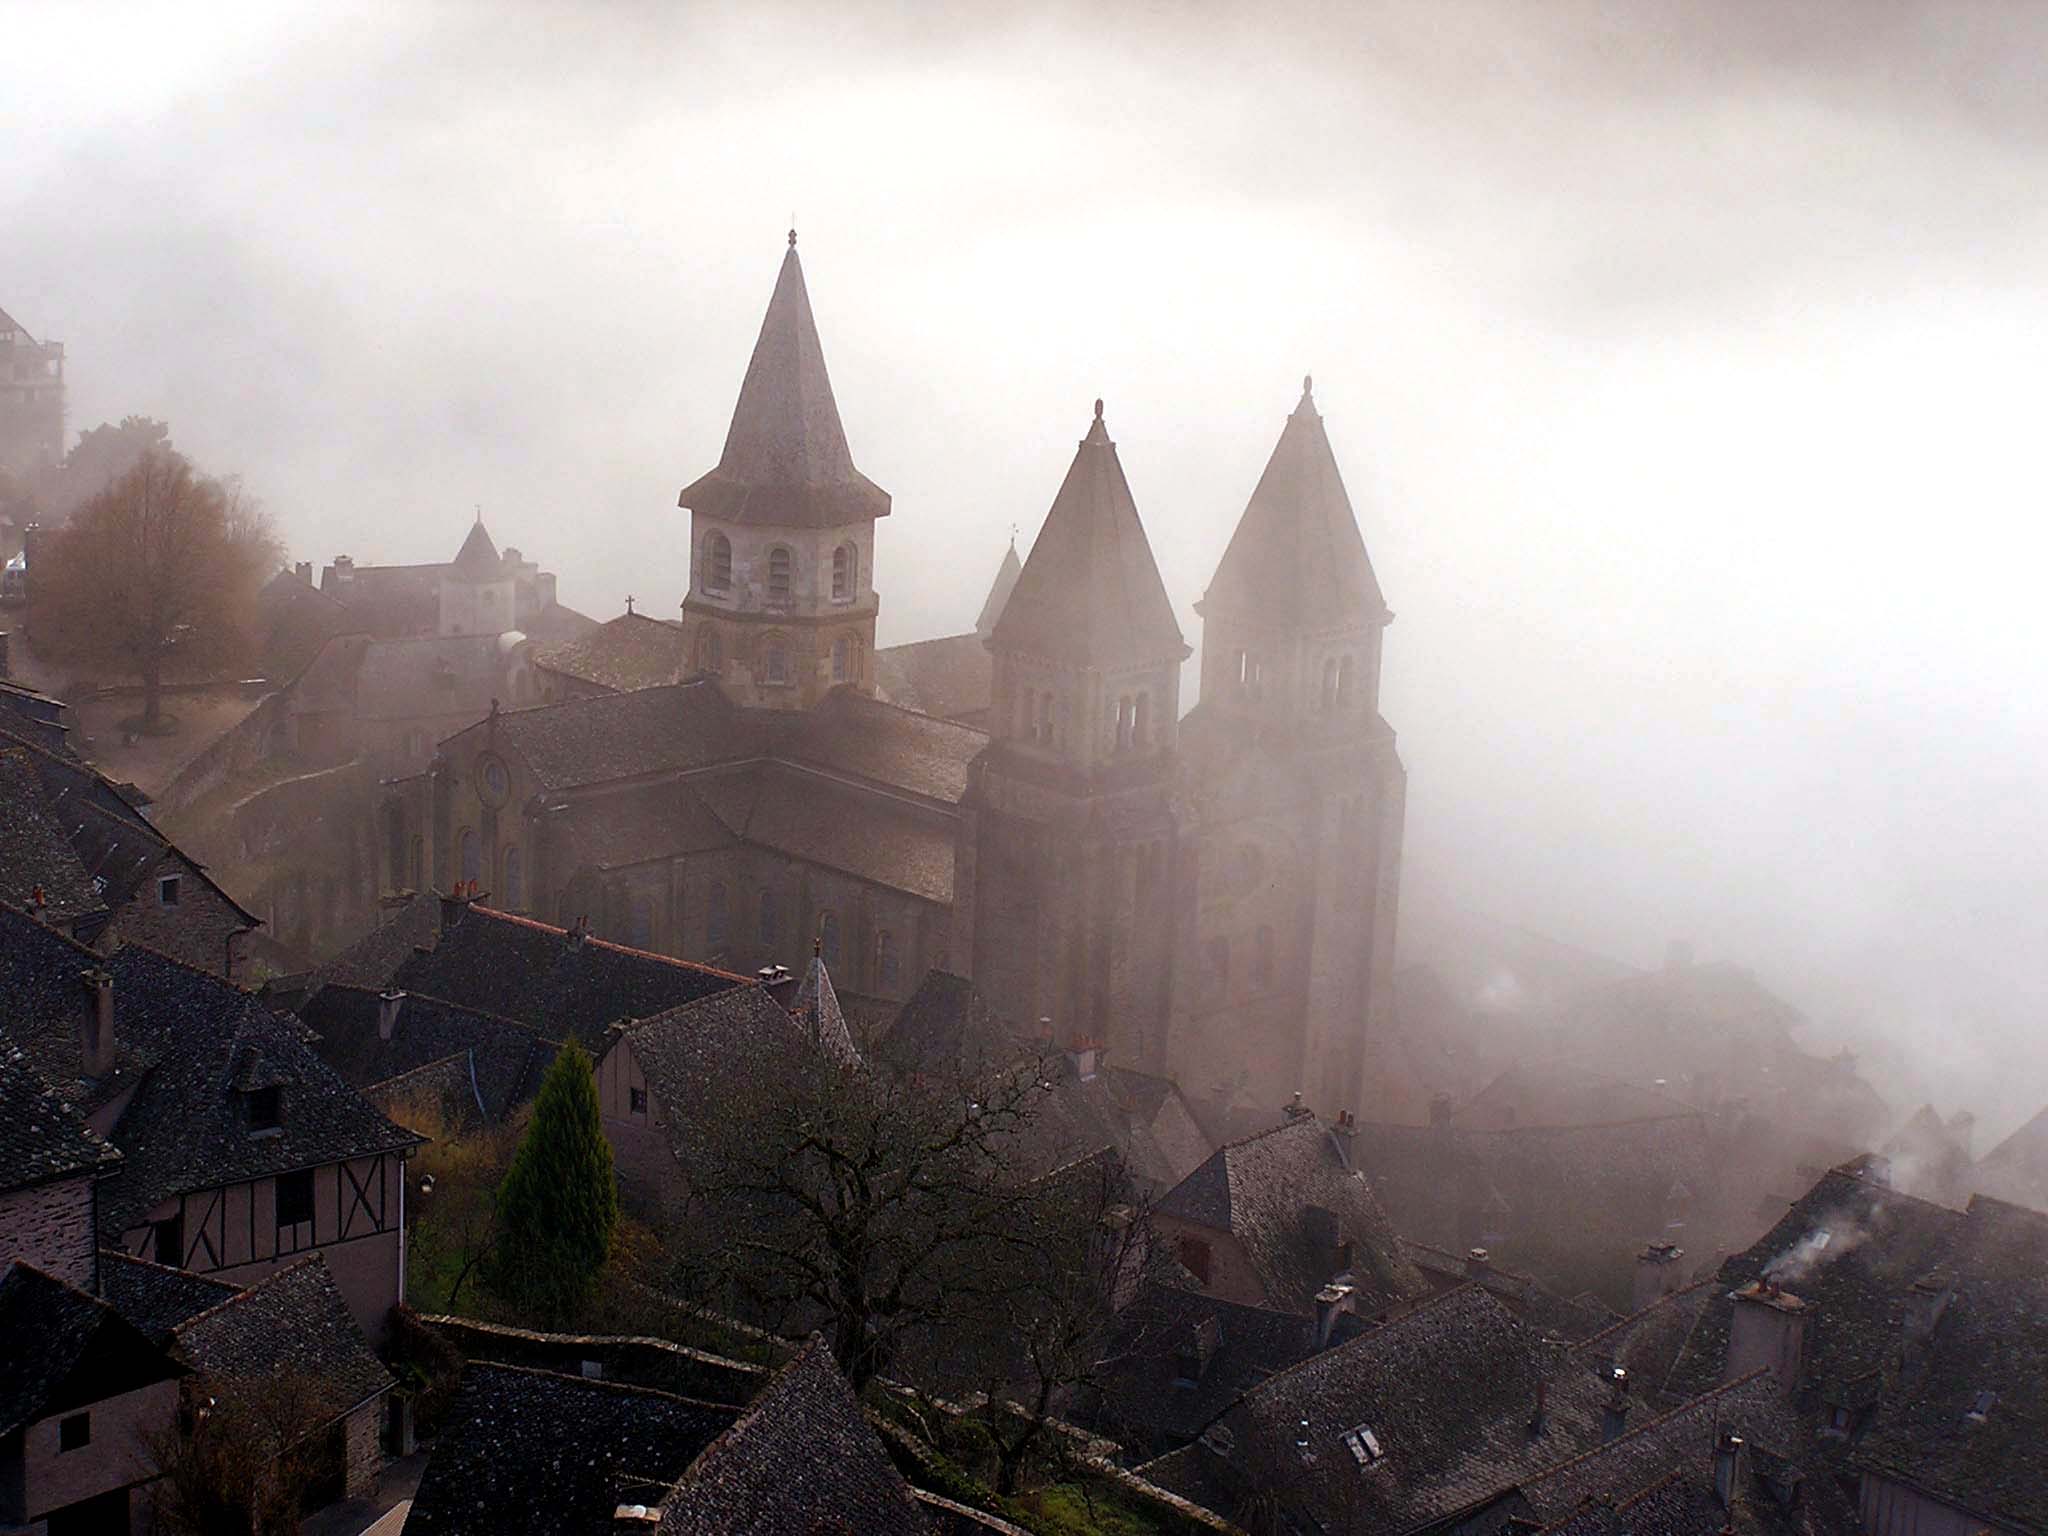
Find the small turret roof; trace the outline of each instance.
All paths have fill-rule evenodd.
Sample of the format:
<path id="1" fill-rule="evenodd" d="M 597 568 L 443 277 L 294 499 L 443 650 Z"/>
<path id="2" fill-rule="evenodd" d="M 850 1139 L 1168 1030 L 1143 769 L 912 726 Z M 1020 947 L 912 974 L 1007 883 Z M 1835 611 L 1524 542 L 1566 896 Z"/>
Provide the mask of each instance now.
<path id="1" fill-rule="evenodd" d="M 1188 651 L 1152 553 L 1130 489 L 1097 401 L 1095 416 L 993 630 L 992 644 L 1000 649 L 1023 651 L 1076 665 L 1101 667 L 1186 657 Z"/>
<path id="2" fill-rule="evenodd" d="M 792 232 L 790 243 L 742 386 L 719 465 L 681 491 L 679 506 L 725 520 L 789 527 L 825 527 L 888 515 L 891 498 L 854 467 L 828 376 Z"/>
<path id="3" fill-rule="evenodd" d="M 1005 553 L 976 623 L 976 633 L 985 640 L 992 636 L 997 623 L 1021 573 L 1022 567 L 1013 539 Z"/>
<path id="4" fill-rule="evenodd" d="M 1387 609 L 1312 392 L 1312 381 L 1305 378 L 1302 398 L 1287 423 L 1205 594 L 1203 612 L 1243 612 L 1275 625 L 1291 618 L 1298 626 L 1319 628 L 1351 620 L 1384 621 Z"/>
<path id="5" fill-rule="evenodd" d="M 499 552 L 479 517 L 473 524 L 449 569 L 452 574 L 476 579 L 496 576 L 501 568 Z"/>

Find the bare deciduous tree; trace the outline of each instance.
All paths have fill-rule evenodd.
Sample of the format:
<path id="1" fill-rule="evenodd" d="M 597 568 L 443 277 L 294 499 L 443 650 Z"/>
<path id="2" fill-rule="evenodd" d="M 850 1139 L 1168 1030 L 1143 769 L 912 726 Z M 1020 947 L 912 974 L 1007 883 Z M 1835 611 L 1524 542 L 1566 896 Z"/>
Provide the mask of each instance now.
<path id="1" fill-rule="evenodd" d="M 286 1373 L 265 1378 L 218 1382 L 202 1379 L 192 1385 L 180 1421 L 149 1437 L 149 1450 L 160 1477 L 151 1485 L 153 1511 L 160 1528 L 190 1536 L 279 1536 L 298 1530 L 303 1499 L 323 1469 L 327 1412 L 320 1384 L 300 1374 Z"/>
<path id="2" fill-rule="evenodd" d="M 166 665 L 175 657 L 181 664 L 208 669 L 238 663 L 248 654 L 258 591 L 282 555 L 267 519 L 232 483 L 201 477 L 183 457 L 161 446 L 145 452 L 136 464 L 79 508 L 64 527 L 50 538 L 33 573 L 36 632 L 62 653 L 120 668 L 140 679 L 144 690 L 143 729 L 156 730 L 162 721 L 161 690 Z"/>

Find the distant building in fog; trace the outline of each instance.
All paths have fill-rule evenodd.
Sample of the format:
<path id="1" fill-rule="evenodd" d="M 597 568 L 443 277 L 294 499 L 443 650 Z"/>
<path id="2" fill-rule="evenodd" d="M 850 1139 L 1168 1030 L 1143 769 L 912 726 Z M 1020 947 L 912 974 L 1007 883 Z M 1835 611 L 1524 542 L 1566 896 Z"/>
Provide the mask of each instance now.
<path id="1" fill-rule="evenodd" d="M 0 470 L 18 472 L 56 463 L 64 457 L 65 435 L 64 349 L 62 343 L 38 340 L 0 308 Z"/>
<path id="2" fill-rule="evenodd" d="M 1369 1039 L 1387 1022 L 1406 780 L 1377 699 L 1387 609 L 1307 383 L 1200 606 L 1206 630 L 1202 704 L 1181 721 L 1181 665 L 1189 654 L 1099 404 L 1028 559 L 1007 555 L 974 632 L 876 652 L 875 526 L 891 497 L 856 469 L 837 411 L 792 237 L 717 466 L 687 486 L 693 573 L 676 638 L 635 617 L 546 657 L 554 703 L 504 713 L 448 739 L 428 772 L 390 786 L 381 820 L 389 848 L 426 850 L 382 872 L 387 889 L 475 880 L 497 901 L 646 947 L 742 969 L 800 961 L 817 941 L 845 990 L 899 1003 L 932 967 L 966 972 L 1014 1022 L 1104 1043 L 1118 1064 L 1175 1076 L 1194 1094 L 1276 1107 L 1297 1091 L 1333 1114 L 1368 1101 Z M 321 589 L 372 576 L 337 560 Z"/>

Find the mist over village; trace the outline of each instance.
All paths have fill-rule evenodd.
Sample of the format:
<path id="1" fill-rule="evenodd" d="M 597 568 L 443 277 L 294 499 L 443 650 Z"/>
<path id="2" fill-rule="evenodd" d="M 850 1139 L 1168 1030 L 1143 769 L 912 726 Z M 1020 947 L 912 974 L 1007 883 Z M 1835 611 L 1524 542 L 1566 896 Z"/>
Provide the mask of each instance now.
<path id="1" fill-rule="evenodd" d="M 56 7 L 0 5 L 0 694 L 0 1536 L 826 1536 L 1979 1536 L 2048 1536 L 2048 988 L 2038 377 L 2048 368 L 2046 10 L 1988 3 L 1402 0 L 1363 5 Z"/>

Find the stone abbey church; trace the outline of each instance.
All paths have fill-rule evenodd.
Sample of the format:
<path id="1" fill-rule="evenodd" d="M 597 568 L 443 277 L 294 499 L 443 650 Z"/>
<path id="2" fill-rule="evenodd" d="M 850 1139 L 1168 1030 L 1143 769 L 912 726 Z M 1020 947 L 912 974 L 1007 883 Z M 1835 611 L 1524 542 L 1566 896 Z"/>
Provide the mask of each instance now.
<path id="1" fill-rule="evenodd" d="M 1011 553 L 975 633 L 905 647 L 986 695 L 942 711 L 906 708 L 877 687 L 875 529 L 892 500 L 856 468 L 837 410 L 792 235 L 718 463 L 681 492 L 691 519 L 691 585 L 678 627 L 631 614 L 604 628 L 683 648 L 682 681 L 649 687 L 590 686 L 539 707 L 500 710 L 444 741 L 429 770 L 387 784 L 380 841 L 388 891 L 477 883 L 491 906 L 736 971 L 800 963 L 818 945 L 842 991 L 886 1010 L 936 967 L 969 976 L 1013 1027 L 1099 1041 L 1118 1064 L 1174 1076 L 1192 1096 L 1271 1108 L 1298 1091 L 1326 1113 L 1368 1105 L 1375 1045 L 1388 1014 L 1406 780 L 1378 700 L 1386 608 L 1312 394 L 1306 384 L 1204 596 L 1200 703 L 1182 717 L 1183 638 L 1099 401 L 1022 570 Z"/>

